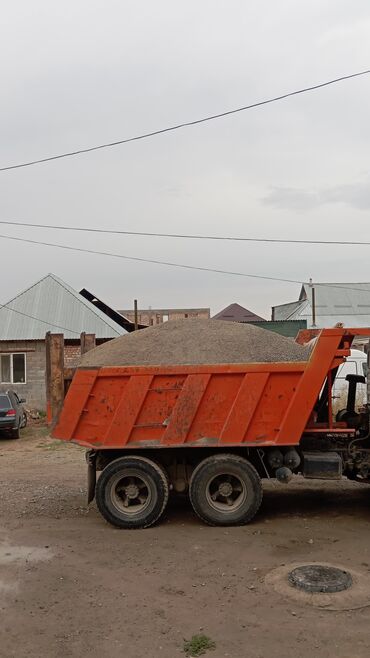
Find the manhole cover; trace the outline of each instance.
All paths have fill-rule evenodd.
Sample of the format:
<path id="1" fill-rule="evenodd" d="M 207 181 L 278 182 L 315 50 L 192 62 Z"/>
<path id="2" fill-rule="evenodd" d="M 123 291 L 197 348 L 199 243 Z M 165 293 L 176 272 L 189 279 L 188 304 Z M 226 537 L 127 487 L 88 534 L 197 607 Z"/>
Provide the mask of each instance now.
<path id="1" fill-rule="evenodd" d="M 309 592 L 321 592 L 330 593 L 343 591 L 350 588 L 352 584 L 352 576 L 346 571 L 333 567 L 318 565 L 307 565 L 296 568 L 288 574 L 288 579 L 291 585 L 299 589 Z"/>

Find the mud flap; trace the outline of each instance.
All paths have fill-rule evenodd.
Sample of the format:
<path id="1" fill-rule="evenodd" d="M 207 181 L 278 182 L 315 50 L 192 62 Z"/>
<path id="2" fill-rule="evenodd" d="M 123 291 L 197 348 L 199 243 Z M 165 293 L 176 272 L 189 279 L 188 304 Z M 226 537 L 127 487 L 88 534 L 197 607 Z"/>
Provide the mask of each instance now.
<path id="1" fill-rule="evenodd" d="M 93 451 L 89 451 L 86 455 L 86 460 L 88 465 L 87 482 L 87 504 L 89 504 L 93 501 L 95 497 L 96 477 L 96 455 Z"/>

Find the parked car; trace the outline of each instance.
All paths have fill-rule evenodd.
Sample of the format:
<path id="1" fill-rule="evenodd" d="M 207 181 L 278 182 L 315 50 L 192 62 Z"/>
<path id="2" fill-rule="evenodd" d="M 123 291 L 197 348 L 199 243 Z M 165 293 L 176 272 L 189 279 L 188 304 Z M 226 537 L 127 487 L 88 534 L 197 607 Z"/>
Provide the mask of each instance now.
<path id="1" fill-rule="evenodd" d="M 27 423 L 27 415 L 22 405 L 27 401 L 19 397 L 14 391 L 8 390 L 6 391 L 0 391 L 0 430 L 10 433 L 11 437 L 15 439 L 19 438 L 21 429 L 25 427 Z"/>

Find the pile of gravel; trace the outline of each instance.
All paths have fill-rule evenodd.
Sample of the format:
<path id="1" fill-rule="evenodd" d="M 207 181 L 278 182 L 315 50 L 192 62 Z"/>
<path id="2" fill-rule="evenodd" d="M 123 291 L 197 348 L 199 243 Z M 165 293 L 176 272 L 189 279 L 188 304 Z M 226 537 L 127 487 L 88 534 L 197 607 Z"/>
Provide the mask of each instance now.
<path id="1" fill-rule="evenodd" d="M 79 367 L 141 365 L 179 365 L 233 363 L 306 361 L 309 357 L 309 349 L 298 344 L 292 339 L 281 336 L 273 332 L 251 325 L 218 320 L 187 319 L 168 322 L 127 334 L 103 344 L 83 355 Z"/>

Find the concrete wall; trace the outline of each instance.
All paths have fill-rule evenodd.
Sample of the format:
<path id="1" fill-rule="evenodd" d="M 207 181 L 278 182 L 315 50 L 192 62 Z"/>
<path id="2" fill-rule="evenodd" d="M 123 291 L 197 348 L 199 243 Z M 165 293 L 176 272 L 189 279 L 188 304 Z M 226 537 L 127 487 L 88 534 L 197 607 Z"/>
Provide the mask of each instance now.
<path id="1" fill-rule="evenodd" d="M 46 411 L 46 387 L 45 383 L 46 363 L 45 341 L 0 341 L 0 353 L 9 353 L 24 352 L 26 355 L 26 383 L 22 384 L 0 384 L 3 389 L 8 388 L 12 389 L 21 397 L 26 399 L 26 408 Z"/>
<path id="2" fill-rule="evenodd" d="M 16 392 L 19 397 L 26 399 L 25 407 L 28 409 L 34 409 L 42 411 L 46 411 L 46 349 L 44 340 L 33 341 L 0 341 L 0 353 L 25 353 L 26 357 L 26 383 L 22 384 L 0 383 L 0 389 L 10 388 Z M 72 341 L 64 345 L 64 361 L 65 367 L 73 368 L 77 366 L 81 355 L 81 345 L 76 341 Z M 97 340 L 97 345 L 104 343 L 107 339 Z"/>
<path id="3" fill-rule="evenodd" d="M 10 388 L 16 392 L 18 396 L 26 399 L 25 407 L 29 409 L 36 409 L 42 411 L 46 411 L 46 356 L 45 341 L 41 340 L 39 341 L 0 341 L 0 353 L 16 353 L 24 352 L 26 355 L 26 383 L 22 384 L 0 384 L 1 389 Z M 80 345 L 65 345 L 64 351 L 65 355 L 65 367 L 75 367 L 80 357 Z"/>

